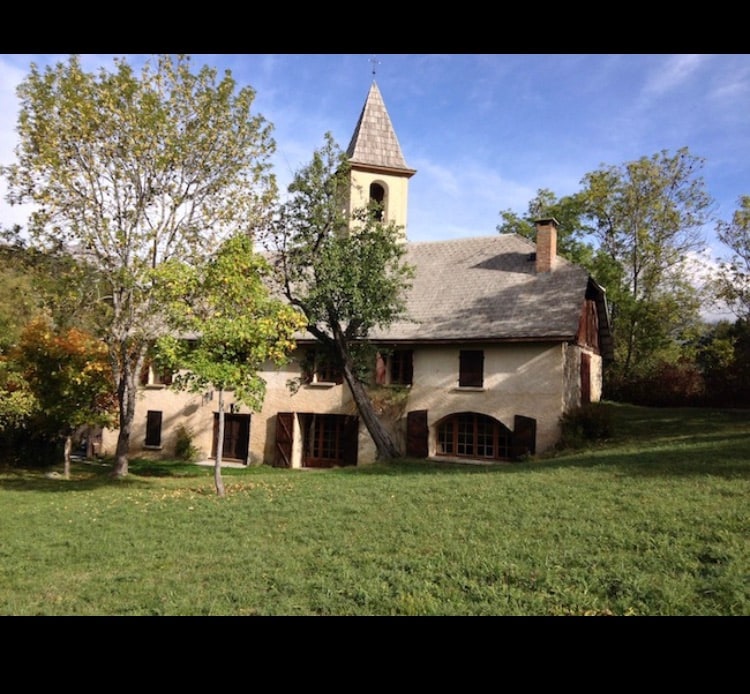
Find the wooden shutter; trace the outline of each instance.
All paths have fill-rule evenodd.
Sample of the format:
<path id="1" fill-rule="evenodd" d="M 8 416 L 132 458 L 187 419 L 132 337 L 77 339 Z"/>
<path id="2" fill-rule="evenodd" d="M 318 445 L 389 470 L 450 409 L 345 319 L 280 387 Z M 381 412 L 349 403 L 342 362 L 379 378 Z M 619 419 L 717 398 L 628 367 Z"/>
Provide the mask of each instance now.
<path id="1" fill-rule="evenodd" d="M 385 358 L 378 352 L 375 359 L 375 381 L 376 385 L 385 385 L 386 381 L 386 365 Z"/>
<path id="2" fill-rule="evenodd" d="M 359 419 L 355 416 L 345 416 L 342 427 L 340 431 L 341 460 L 343 465 L 352 465 L 356 466 L 358 461 L 358 447 Z"/>
<path id="3" fill-rule="evenodd" d="M 149 410 L 147 414 L 145 446 L 161 446 L 162 412 Z"/>
<path id="4" fill-rule="evenodd" d="M 459 379 L 459 387 L 483 387 L 483 368 L 484 354 L 482 350 L 460 350 Z"/>
<path id="5" fill-rule="evenodd" d="M 519 458 L 525 455 L 534 455 L 536 447 L 536 419 L 519 415 L 515 415 L 514 422 L 514 429 L 511 440 L 511 457 L 515 459 Z"/>
<path id="6" fill-rule="evenodd" d="M 428 410 L 420 410 L 418 411 L 412 411 L 407 414 L 407 423 L 406 452 L 407 456 L 418 458 L 424 458 L 428 457 L 428 438 L 429 434 L 428 421 Z"/>
<path id="7" fill-rule="evenodd" d="M 279 412 L 276 416 L 276 433 L 274 467 L 292 468 L 293 423 L 294 414 L 289 412 Z"/>

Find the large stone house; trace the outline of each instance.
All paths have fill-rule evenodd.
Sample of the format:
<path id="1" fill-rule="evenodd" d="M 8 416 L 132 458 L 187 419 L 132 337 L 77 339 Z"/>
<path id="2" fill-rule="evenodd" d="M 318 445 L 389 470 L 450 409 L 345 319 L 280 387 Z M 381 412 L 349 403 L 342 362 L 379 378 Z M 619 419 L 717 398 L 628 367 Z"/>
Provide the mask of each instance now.
<path id="1" fill-rule="evenodd" d="M 601 397 L 603 362 L 612 355 L 605 292 L 582 268 L 557 255 L 555 219 L 538 221 L 536 243 L 510 233 L 432 242 L 407 243 L 407 260 L 416 270 L 407 301 L 409 319 L 370 334 L 380 353 L 373 367 L 372 395 L 380 416 L 391 429 L 405 456 L 443 460 L 505 461 L 546 451 L 559 440 L 561 414 Z M 268 389 L 262 409 L 255 413 L 226 395 L 229 403 L 222 451 L 225 459 L 297 468 L 367 464 L 375 460 L 377 450 L 359 417 L 348 387 L 335 372 L 315 362 L 316 341 L 301 338 L 290 362 L 282 369 L 270 368 L 263 374 Z M 382 204 L 384 217 L 406 228 L 408 183 L 415 171 L 407 166 L 376 82 L 372 83 L 348 150 L 352 172 L 352 207 L 362 207 L 370 196 Z M 172 455 L 180 424 L 192 434 L 194 445 L 207 457 L 214 455 L 214 431 L 218 419 L 216 398 L 210 390 L 198 395 L 172 391 L 163 377 L 150 370 L 139 396 L 131 437 L 131 454 Z M 113 452 L 117 432 L 106 431 L 103 440 L 103 452 Z M 291 390 L 288 382 L 296 380 L 302 385 Z"/>

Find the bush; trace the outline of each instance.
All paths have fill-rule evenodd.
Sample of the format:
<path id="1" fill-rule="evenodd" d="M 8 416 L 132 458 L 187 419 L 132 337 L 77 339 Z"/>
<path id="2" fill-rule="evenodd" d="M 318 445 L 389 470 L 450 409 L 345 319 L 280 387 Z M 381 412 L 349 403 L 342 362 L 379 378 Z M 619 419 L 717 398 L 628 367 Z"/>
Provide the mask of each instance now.
<path id="1" fill-rule="evenodd" d="M 175 453 L 175 457 L 186 462 L 195 462 L 200 456 L 200 451 L 192 444 L 193 436 L 191 431 L 182 424 L 176 431 Z"/>
<path id="2" fill-rule="evenodd" d="M 613 420 L 610 410 L 604 405 L 600 403 L 590 403 L 576 408 L 563 415 L 560 420 L 562 432 L 558 448 L 578 448 L 590 441 L 607 439 L 613 435 Z"/>
<path id="3" fill-rule="evenodd" d="M 686 359 L 681 359 L 674 363 L 662 361 L 646 371 L 625 376 L 613 374 L 608 378 L 606 398 L 641 406 L 662 407 L 691 406 L 702 406 L 705 401 L 705 386 L 703 377 L 696 363 Z"/>

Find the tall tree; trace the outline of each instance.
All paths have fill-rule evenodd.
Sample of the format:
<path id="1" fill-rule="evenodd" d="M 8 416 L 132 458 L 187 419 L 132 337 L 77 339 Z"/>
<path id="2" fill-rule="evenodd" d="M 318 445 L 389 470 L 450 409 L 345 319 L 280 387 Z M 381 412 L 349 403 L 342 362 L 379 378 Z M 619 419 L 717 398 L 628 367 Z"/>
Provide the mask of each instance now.
<path id="1" fill-rule="evenodd" d="M 145 64 L 139 76 L 124 59 L 116 60 L 113 71 L 84 72 L 77 56 L 41 71 L 35 65 L 17 90 L 21 103 L 17 129 L 20 137 L 15 163 L 1 171 L 7 177 L 10 203 L 36 202 L 29 229 L 34 241 L 43 246 L 65 245 L 96 268 L 106 289 L 97 307 L 100 334 L 109 348 L 118 397 L 119 430 L 113 475 L 127 476 L 129 441 L 136 399 L 136 383 L 147 351 L 164 326 L 152 293 L 153 271 L 170 258 L 194 264 L 216 247 L 221 239 L 238 230 L 250 234 L 272 208 L 276 187 L 268 159 L 274 147 L 269 125 L 262 116 L 250 114 L 255 94 L 249 86 L 238 90 L 229 70 L 218 80 L 216 70 L 205 66 L 193 74 L 189 57 L 160 55 Z"/>
<path id="2" fill-rule="evenodd" d="M 362 376 L 362 365 L 358 358 L 372 328 L 386 326 L 405 314 L 405 294 L 414 271 L 404 260 L 406 251 L 401 228 L 394 224 L 381 222 L 375 208 L 346 211 L 351 182 L 348 159 L 328 132 L 322 147 L 313 154 L 312 162 L 298 172 L 289 187 L 290 198 L 280 209 L 270 240 L 271 248 L 275 256 L 281 290 L 291 304 L 301 310 L 307 321 L 306 328 L 319 342 L 341 372 L 351 392 L 361 417 L 376 446 L 378 459 L 385 460 L 397 457 L 400 453 L 390 433 L 377 416 Z"/>
<path id="3" fill-rule="evenodd" d="M 157 358 L 161 364 L 179 372 L 173 379 L 172 388 L 203 393 L 208 386 L 218 391 L 218 428 L 215 450 L 214 478 L 217 494 L 223 497 L 225 492 L 221 471 L 225 415 L 224 394 L 233 390 L 234 399 L 258 411 L 262 407 L 266 383 L 259 373 L 268 363 L 282 365 L 295 345 L 294 336 L 306 323 L 299 311 L 269 294 L 266 282 L 271 269 L 266 260 L 254 252 L 252 240 L 246 234 L 238 234 L 226 241 L 203 268 L 172 261 L 161 265 L 156 291 L 164 302 L 164 314 L 173 332 L 157 341 Z M 180 336 L 192 336 L 190 340 Z"/>
<path id="4" fill-rule="evenodd" d="M 620 352 L 622 372 L 627 376 L 637 357 L 646 358 L 675 332 L 686 318 L 698 319 L 699 298 L 684 267 L 689 252 L 701 250 L 703 243 L 701 229 L 708 221 L 711 202 L 700 173 L 704 160 L 691 154 L 685 147 L 672 154 L 666 151 L 617 166 L 604 167 L 585 176 L 583 180 L 587 215 L 593 222 L 594 234 L 600 248 L 618 264 L 622 271 L 622 288 L 625 296 L 615 308 L 613 327 Z"/>
<path id="5" fill-rule="evenodd" d="M 31 321 L 24 329 L 18 344 L 11 352 L 11 357 L 16 361 L 38 405 L 39 427 L 53 437 L 62 436 L 64 440 L 64 477 L 69 478 L 72 436 L 77 427 L 84 425 L 107 426 L 112 424 L 116 406 L 107 347 L 104 343 L 78 328 L 56 331 L 50 320 L 40 317 Z"/>
<path id="6" fill-rule="evenodd" d="M 594 250 L 591 242 L 584 239 L 594 230 L 588 225 L 588 220 L 585 215 L 587 205 L 581 193 L 559 198 L 549 189 L 539 189 L 535 197 L 529 202 L 526 214 L 521 216 L 508 209 L 500 212 L 502 223 L 496 227 L 499 233 L 515 233 L 534 241 L 536 236 L 535 220 L 553 217 L 558 223 L 557 249 L 559 253 L 572 261 L 587 267 L 591 264 Z"/>
<path id="7" fill-rule="evenodd" d="M 715 284 L 717 297 L 725 302 L 740 319 L 750 319 L 750 194 L 739 197 L 738 208 L 733 214 L 731 221 L 718 221 L 716 230 L 719 240 L 731 251 L 731 257 L 721 261 Z"/>

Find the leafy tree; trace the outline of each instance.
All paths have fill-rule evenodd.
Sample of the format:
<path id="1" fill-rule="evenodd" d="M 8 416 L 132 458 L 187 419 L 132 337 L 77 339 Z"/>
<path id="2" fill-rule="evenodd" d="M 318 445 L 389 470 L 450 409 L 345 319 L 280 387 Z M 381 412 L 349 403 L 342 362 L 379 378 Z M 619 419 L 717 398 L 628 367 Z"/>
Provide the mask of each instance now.
<path id="1" fill-rule="evenodd" d="M 238 234 L 227 240 L 203 268 L 172 261 L 161 265 L 157 293 L 164 299 L 165 313 L 174 333 L 160 338 L 157 343 L 157 357 L 162 365 L 181 370 L 173 380 L 172 388 L 201 392 L 210 386 L 218 390 L 218 412 L 219 416 L 214 473 L 217 494 L 224 497 L 225 489 L 221 475 L 222 445 L 224 434 L 224 392 L 233 391 L 235 399 L 258 411 L 262 406 L 266 383 L 258 373 L 268 362 L 283 365 L 294 346 L 294 334 L 304 326 L 304 320 L 297 310 L 269 294 L 266 283 L 271 268 L 261 256 L 253 252 L 252 240 L 246 234 Z M 193 336 L 190 341 L 179 336 Z"/>
<path id="2" fill-rule="evenodd" d="M 617 166 L 604 167 L 585 176 L 581 194 L 585 203 L 586 215 L 591 221 L 599 248 L 617 263 L 622 272 L 612 318 L 621 372 L 626 378 L 635 363 L 644 363 L 675 336 L 686 320 L 697 321 L 700 303 L 698 294 L 686 272 L 684 263 L 689 253 L 702 247 L 701 229 L 707 221 L 711 202 L 699 173 L 704 161 L 690 154 L 686 147 L 671 155 L 666 151 Z"/>
<path id="3" fill-rule="evenodd" d="M 701 331 L 699 311 L 703 297 L 693 281 L 686 261 L 690 253 L 702 247 L 702 228 L 708 220 L 711 202 L 699 173 L 704 161 L 683 148 L 672 154 L 666 151 L 617 166 L 603 166 L 583 177 L 581 191 L 559 199 L 550 190 L 540 189 L 530 202 L 525 217 L 508 210 L 500 213 L 503 221 L 497 228 L 502 233 L 513 232 L 534 239 L 534 219 L 553 217 L 558 220 L 558 252 L 585 267 L 606 288 L 615 345 L 615 360 L 607 369 L 605 395 L 616 399 L 624 394 L 642 390 L 647 387 L 634 381 L 654 379 L 664 364 L 680 363 L 681 375 L 692 357 L 684 352 L 685 346 Z"/>
<path id="4" fill-rule="evenodd" d="M 405 294 L 414 270 L 403 260 L 406 250 L 402 240 L 402 232 L 398 225 L 381 223 L 374 208 L 345 212 L 351 184 L 348 159 L 328 132 L 322 147 L 314 153 L 311 163 L 298 171 L 289 187 L 290 199 L 281 207 L 270 242 L 277 259 L 281 290 L 291 304 L 301 310 L 307 321 L 306 328 L 317 340 L 343 374 L 361 416 L 376 446 L 378 458 L 385 460 L 397 457 L 400 453 L 389 432 L 375 413 L 362 373 L 361 353 L 368 353 L 368 367 L 374 363 L 374 354 L 364 349 L 371 327 L 389 325 L 405 313 Z"/>
<path id="5" fill-rule="evenodd" d="M 5 439 L 11 432 L 25 428 L 37 408 L 37 404 L 28 384 L 16 364 L 5 355 L 0 355 L 0 438 Z"/>
<path id="6" fill-rule="evenodd" d="M 41 72 L 35 64 L 18 89 L 21 105 L 17 129 L 20 137 L 15 163 L 1 170 L 8 182 L 9 203 L 36 202 L 29 230 L 36 244 L 46 248 L 64 247 L 97 269 L 101 294 L 96 306 L 98 333 L 108 346 L 118 395 L 119 431 L 113 475 L 127 476 L 129 440 L 135 405 L 137 378 L 151 343 L 161 334 L 163 325 L 152 291 L 154 269 L 173 258 L 189 264 L 198 262 L 231 233 L 251 233 L 270 209 L 277 189 L 267 161 L 274 145 L 269 126 L 260 115 L 250 115 L 255 93 L 249 86 L 238 91 L 229 70 L 219 81 L 215 70 L 205 66 L 192 74 L 189 57 L 160 55 L 145 65 L 139 77 L 124 59 L 116 60 L 113 71 L 84 72 L 76 55 Z"/>
<path id="7" fill-rule="evenodd" d="M 733 323 L 726 321 L 720 321 L 707 325 L 703 333 L 695 340 L 694 347 L 696 362 L 700 367 L 706 381 L 706 404 L 721 407 L 750 407 L 750 320 L 738 319 Z"/>
<path id="8" fill-rule="evenodd" d="M 53 436 L 61 435 L 65 438 L 64 475 L 69 478 L 72 435 L 76 428 L 82 425 L 108 426 L 112 424 L 116 405 L 107 346 L 89 334 L 75 328 L 56 333 L 50 322 L 41 316 L 27 325 L 16 348 L 12 352 L 12 357 L 18 365 L 38 406 L 40 427 Z"/>
<path id="9" fill-rule="evenodd" d="M 535 220 L 553 218 L 558 221 L 557 252 L 572 261 L 587 267 L 592 264 L 594 249 L 591 243 L 584 240 L 593 230 L 589 225 L 585 215 L 586 209 L 585 200 L 581 194 L 576 194 L 559 198 L 549 189 L 539 189 L 536 196 L 529 203 L 526 215 L 522 217 L 510 210 L 500 211 L 503 222 L 497 226 L 498 233 L 515 233 L 534 241 L 536 236 Z"/>
<path id="10" fill-rule="evenodd" d="M 750 319 L 750 195 L 741 196 L 738 202 L 738 209 L 734 212 L 731 222 L 719 221 L 717 225 L 717 234 L 720 241 L 730 249 L 733 255 L 730 259 L 721 261 L 719 271 L 715 283 L 718 298 L 726 302 L 739 318 Z"/>
<path id="11" fill-rule="evenodd" d="M 94 328 L 91 308 L 94 298 L 90 291 L 96 291 L 95 271 L 60 249 L 44 251 L 29 246 L 21 234 L 21 228 L 17 226 L 9 230 L 0 230 L 0 354 L 18 342 L 23 329 L 32 318 L 41 315 L 49 316 L 59 328 L 76 326 L 90 330 Z"/>

